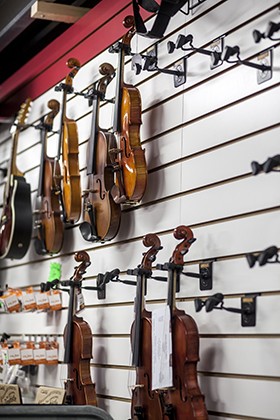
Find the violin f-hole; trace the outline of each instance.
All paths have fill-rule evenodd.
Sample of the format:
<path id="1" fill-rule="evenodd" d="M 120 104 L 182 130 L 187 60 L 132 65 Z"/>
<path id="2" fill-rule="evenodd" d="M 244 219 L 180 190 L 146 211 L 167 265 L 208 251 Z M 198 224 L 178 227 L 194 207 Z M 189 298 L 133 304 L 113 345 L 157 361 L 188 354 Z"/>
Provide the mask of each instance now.
<path id="1" fill-rule="evenodd" d="M 128 152 L 128 148 L 127 141 L 125 137 L 122 137 L 121 140 L 124 144 L 124 149 L 123 147 L 124 155 L 127 159 L 132 155 L 130 154 L 132 153 Z"/>

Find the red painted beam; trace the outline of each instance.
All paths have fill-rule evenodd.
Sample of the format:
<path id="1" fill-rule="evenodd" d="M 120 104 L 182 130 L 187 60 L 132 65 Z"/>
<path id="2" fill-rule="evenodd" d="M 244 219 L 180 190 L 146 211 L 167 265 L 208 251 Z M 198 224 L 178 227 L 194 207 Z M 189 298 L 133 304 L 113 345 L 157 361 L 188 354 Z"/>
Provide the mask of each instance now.
<path id="1" fill-rule="evenodd" d="M 67 71 L 66 64 L 67 59 L 72 56 L 78 58 L 82 65 L 103 51 L 111 45 L 124 34 L 125 30 L 122 24 L 124 17 L 132 13 L 131 1 L 125 0 L 101 0 L 101 2 L 75 23 L 66 31 L 9 78 L 0 86 L 0 116 L 6 116 L 10 115 L 17 110 L 20 104 L 29 96 L 33 100 L 55 85 L 66 76 Z M 144 13 L 143 16 L 148 18 L 148 13 Z"/>

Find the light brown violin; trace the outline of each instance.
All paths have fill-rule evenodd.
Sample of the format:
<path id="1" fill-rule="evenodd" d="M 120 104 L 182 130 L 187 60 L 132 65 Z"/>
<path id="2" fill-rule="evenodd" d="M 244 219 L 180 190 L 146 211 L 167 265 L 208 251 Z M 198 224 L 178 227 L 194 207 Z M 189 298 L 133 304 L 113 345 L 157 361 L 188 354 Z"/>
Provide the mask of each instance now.
<path id="1" fill-rule="evenodd" d="M 99 118 L 100 102 L 105 96 L 107 86 L 114 77 L 114 69 L 112 65 L 108 63 L 103 63 L 100 67 L 99 71 L 103 76 L 92 90 L 91 101 L 93 104 L 91 136 L 89 140 L 87 152 L 87 166 L 88 186 L 87 190 L 83 191 L 84 201 L 84 221 L 79 227 L 82 235 L 85 240 L 93 242 L 104 242 L 113 239 L 116 235 L 119 229 L 121 217 L 121 210 L 120 205 L 115 202 L 113 198 L 112 191 L 115 185 L 114 180 L 114 175 L 108 151 L 110 147 L 115 147 L 115 135 L 99 128 Z"/>
<path id="2" fill-rule="evenodd" d="M 64 220 L 66 222 L 74 223 L 79 219 L 81 211 L 81 191 L 79 165 L 79 150 L 77 125 L 75 121 L 66 116 L 67 93 L 73 93 L 72 81 L 80 68 L 80 63 L 76 58 L 71 58 L 67 61 L 67 65 L 71 70 L 67 76 L 64 83 L 59 86 L 58 90 L 63 90 L 62 111 L 60 137 L 58 146 L 59 154 L 62 146 L 62 170 L 63 176 L 62 180 L 63 186 Z"/>
<path id="3" fill-rule="evenodd" d="M 120 166 L 120 171 L 116 171 L 116 180 L 119 190 L 116 189 L 115 201 L 119 203 L 125 202 L 127 203 L 136 202 L 142 199 L 146 188 L 147 180 L 147 169 L 145 157 L 145 152 L 142 148 L 140 139 L 141 111 L 141 98 L 139 90 L 132 85 L 124 82 L 124 66 L 125 56 L 130 53 L 131 49 L 130 45 L 132 37 L 136 33 L 133 16 L 127 16 L 123 23 L 124 27 L 129 29 L 120 42 L 112 46 L 109 51 L 118 53 L 119 58 L 118 65 L 113 130 L 117 140 L 117 149 L 111 149 L 112 159 Z"/>

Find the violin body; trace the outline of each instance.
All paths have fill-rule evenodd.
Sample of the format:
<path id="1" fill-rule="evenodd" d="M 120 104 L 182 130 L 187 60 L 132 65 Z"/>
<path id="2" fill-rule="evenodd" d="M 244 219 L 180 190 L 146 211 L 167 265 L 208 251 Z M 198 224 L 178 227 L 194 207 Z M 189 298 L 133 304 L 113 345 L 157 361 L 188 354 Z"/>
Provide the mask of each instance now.
<path id="1" fill-rule="evenodd" d="M 42 244 L 46 252 L 51 254 L 60 252 L 63 243 L 64 233 L 64 227 L 61 215 L 61 207 L 59 195 L 56 191 L 54 180 L 56 178 L 60 178 L 60 167 L 57 161 L 56 165 L 53 158 L 46 158 L 44 162 L 43 175 L 43 195 L 41 200 L 41 204 L 39 212 L 41 216 L 40 219 L 41 229 L 38 230 L 38 238 Z"/>
<path id="2" fill-rule="evenodd" d="M 143 309 L 141 320 L 142 325 L 141 332 L 141 341 L 140 356 L 141 362 L 140 366 L 136 368 L 136 385 L 132 392 L 131 411 L 131 420 L 162 420 L 162 410 L 158 392 L 151 390 L 152 384 L 151 371 L 152 373 L 152 356 L 151 352 L 152 338 L 152 326 L 151 313 Z M 135 336 L 134 335 L 135 322 L 134 324 L 133 322 L 131 330 L 131 337 Z"/>
<path id="3" fill-rule="evenodd" d="M 85 209 L 84 218 L 86 222 L 91 223 L 90 210 L 94 215 L 94 227 L 96 231 L 97 240 L 105 241 L 113 239 L 116 235 L 119 229 L 121 217 L 121 209 L 119 204 L 115 203 L 112 196 L 111 191 L 114 185 L 114 175 L 111 167 L 107 166 L 110 159 L 108 153 L 108 145 L 115 141 L 113 134 L 101 131 L 98 131 L 96 141 L 95 159 L 96 173 L 94 174 L 88 175 L 88 193 L 84 203 Z"/>
<path id="4" fill-rule="evenodd" d="M 78 158 L 79 152 L 78 136 L 77 125 L 75 121 L 70 119 L 65 116 L 63 123 L 62 159 L 63 163 L 63 198 L 66 221 L 75 221 L 79 219 L 81 211 L 81 190 L 80 183 L 79 160 Z"/>
<path id="5" fill-rule="evenodd" d="M 145 152 L 141 147 L 140 137 L 141 113 L 141 98 L 139 90 L 131 85 L 125 84 L 122 89 L 121 118 L 120 148 L 121 150 L 120 161 L 120 165 L 122 169 L 122 173 L 125 192 L 128 200 L 131 201 L 138 201 L 142 198 L 146 188 L 147 178 L 147 172 L 145 156 Z"/>
<path id="6" fill-rule="evenodd" d="M 0 258 L 8 258 L 21 259 L 26 253 L 30 243 L 32 231 L 32 216 L 31 197 L 30 184 L 28 184 L 23 176 L 13 176 L 12 175 L 10 185 L 5 187 L 7 188 L 6 198 L 4 198 L 4 205 L 0 223 Z"/>
<path id="7" fill-rule="evenodd" d="M 95 384 L 92 382 L 90 372 L 90 360 L 92 357 L 92 335 L 91 330 L 87 322 L 83 320 L 84 319 L 73 314 L 72 323 L 72 329 L 71 334 L 72 338 L 70 351 L 71 355 L 71 361 L 68 365 L 68 378 L 65 386 L 66 390 L 66 402 L 76 405 L 92 405 L 96 406 L 97 404 L 95 389 Z M 64 331 L 64 337 L 67 335 Z"/>
<path id="8" fill-rule="evenodd" d="M 172 344 L 173 352 L 172 356 L 173 376 L 173 388 L 161 391 L 161 395 L 163 408 L 163 419 L 190 420 L 207 420 L 208 416 L 204 401 L 204 397 L 201 393 L 197 379 L 197 363 L 199 360 L 199 338 L 197 326 L 193 318 L 182 311 L 176 308 L 173 313 L 172 318 Z"/>

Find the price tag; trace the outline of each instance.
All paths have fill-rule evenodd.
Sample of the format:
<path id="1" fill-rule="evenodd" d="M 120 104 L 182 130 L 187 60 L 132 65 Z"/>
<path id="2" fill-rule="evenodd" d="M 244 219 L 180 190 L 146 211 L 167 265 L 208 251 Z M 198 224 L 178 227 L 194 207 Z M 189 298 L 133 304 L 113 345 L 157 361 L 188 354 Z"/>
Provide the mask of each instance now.
<path id="1" fill-rule="evenodd" d="M 17 361 L 19 364 L 21 360 L 20 349 L 18 348 L 11 348 L 9 349 L 8 350 L 8 359 L 9 363 Z"/>
<path id="2" fill-rule="evenodd" d="M 19 303 L 19 301 L 16 295 L 15 294 L 11 294 L 5 298 L 5 302 L 6 306 L 9 311 L 18 310 L 20 306 Z"/>
<path id="3" fill-rule="evenodd" d="M 45 363 L 46 361 L 46 352 L 45 348 L 36 348 L 33 350 L 33 354 L 34 360 L 36 364 Z"/>
<path id="4" fill-rule="evenodd" d="M 168 306 L 164 306 L 152 311 L 152 390 L 169 387 L 173 387 L 172 355 L 172 341 L 171 328 L 170 309 Z"/>
<path id="5" fill-rule="evenodd" d="M 58 349 L 56 348 L 50 348 L 52 349 L 47 349 L 46 352 L 46 358 L 47 362 L 51 362 L 58 361 Z"/>
<path id="6" fill-rule="evenodd" d="M 78 311 L 84 309 L 85 305 L 84 298 L 82 292 L 79 291 L 77 295 L 77 303 L 78 307 L 77 309 Z"/>
<path id="7" fill-rule="evenodd" d="M 22 362 L 27 362 L 31 360 L 34 360 L 33 351 L 33 349 L 31 348 L 27 348 L 25 349 L 21 349 L 20 353 Z"/>

